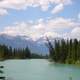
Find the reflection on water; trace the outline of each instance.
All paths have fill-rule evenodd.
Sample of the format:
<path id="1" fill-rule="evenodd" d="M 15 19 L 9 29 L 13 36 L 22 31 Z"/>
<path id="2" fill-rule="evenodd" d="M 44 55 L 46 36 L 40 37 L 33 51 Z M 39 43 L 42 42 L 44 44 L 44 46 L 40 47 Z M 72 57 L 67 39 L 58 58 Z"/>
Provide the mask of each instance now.
<path id="1" fill-rule="evenodd" d="M 3 62 L 4 67 L 5 66 L 4 68 L 4 72 L 6 73 L 4 73 L 7 79 L 8 80 L 80 80 L 80 68 L 75 67 L 71 65 L 57 64 L 47 61 L 49 60 L 41 59 L 32 59 L 30 60 L 8 60 Z"/>

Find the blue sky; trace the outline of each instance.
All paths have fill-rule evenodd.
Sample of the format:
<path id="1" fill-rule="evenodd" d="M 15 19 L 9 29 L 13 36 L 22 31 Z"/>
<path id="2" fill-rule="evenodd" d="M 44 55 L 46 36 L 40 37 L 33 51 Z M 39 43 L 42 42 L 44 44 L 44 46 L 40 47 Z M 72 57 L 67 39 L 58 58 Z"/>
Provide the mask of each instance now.
<path id="1" fill-rule="evenodd" d="M 71 35 L 74 33 L 71 32 L 75 31 L 74 34 L 79 34 L 79 33 L 80 32 L 75 30 L 80 30 L 80 26 L 79 21 L 80 23 L 80 16 L 79 18 L 80 12 L 80 0 L 41 0 L 36 2 L 36 0 L 13 0 L 15 1 L 9 0 L 4 0 L 0 1 L 0 32 L 2 33 L 13 35 L 17 35 L 21 34 L 29 36 L 31 38 L 37 38 L 35 39 L 39 38 L 38 36 L 42 37 L 43 35 L 52 36 L 52 33 L 54 37 L 60 36 L 64 36 L 64 38 L 66 34 L 68 38 L 69 36 L 69 34 L 71 38 L 75 37 L 75 35 Z M 24 29 L 22 32 L 20 29 L 19 30 L 19 26 L 22 27 L 21 29 Z M 30 28 L 28 27 L 32 27 L 32 29 L 29 29 Z M 25 30 L 26 29 L 28 29 L 26 32 Z M 30 34 L 28 31 L 29 30 L 30 30 Z M 23 33 L 24 30 L 25 31 L 25 33 Z M 31 35 L 34 34 L 35 36 Z M 29 26 L 26 25 L 29 24 Z M 80 37 L 80 36 L 76 36 L 78 37 Z M 51 25 L 51 29 L 50 27 Z M 31 2 L 28 2 L 29 1 Z"/>

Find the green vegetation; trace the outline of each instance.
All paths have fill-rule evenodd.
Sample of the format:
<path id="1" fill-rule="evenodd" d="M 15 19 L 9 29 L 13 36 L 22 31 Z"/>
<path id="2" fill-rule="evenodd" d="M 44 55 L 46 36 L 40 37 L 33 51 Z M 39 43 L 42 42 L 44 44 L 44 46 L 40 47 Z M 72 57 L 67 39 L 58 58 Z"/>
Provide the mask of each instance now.
<path id="1" fill-rule="evenodd" d="M 76 39 L 72 40 L 74 39 L 67 40 L 61 39 L 63 40 L 55 40 L 54 45 L 55 43 L 54 47 L 51 41 L 50 43 L 50 41 L 47 37 L 47 40 L 48 44 L 47 44 L 49 49 L 50 55 L 49 54 L 50 59 L 55 61 L 56 62 L 62 63 L 75 64 L 80 64 L 80 41 L 79 41 Z"/>
<path id="2" fill-rule="evenodd" d="M 31 58 L 36 59 L 48 59 L 48 55 L 41 55 L 33 53 L 32 55 L 31 53 Z"/>
<path id="3" fill-rule="evenodd" d="M 16 48 L 12 49 L 12 47 L 8 47 L 4 45 L 0 45 L 0 60 L 11 59 L 21 59 L 30 58 L 31 57 L 31 53 L 28 47 L 27 47 L 24 49 L 14 49 Z"/>
<path id="4" fill-rule="evenodd" d="M 27 47 L 22 49 L 18 49 L 14 48 L 14 49 L 11 47 L 6 46 L 4 45 L 0 45 L 0 60 L 13 59 L 24 59 L 37 58 L 43 58 L 44 56 L 36 54 L 32 54 L 29 48 Z"/>

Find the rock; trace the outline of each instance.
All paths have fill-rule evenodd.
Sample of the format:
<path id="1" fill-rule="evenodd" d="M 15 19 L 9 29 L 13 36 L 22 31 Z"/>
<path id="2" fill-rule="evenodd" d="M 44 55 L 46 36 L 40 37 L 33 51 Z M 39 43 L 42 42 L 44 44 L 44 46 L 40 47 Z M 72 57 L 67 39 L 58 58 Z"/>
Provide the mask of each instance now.
<path id="1" fill-rule="evenodd" d="M 0 77 L 0 79 L 5 80 L 5 77 Z"/>
<path id="2" fill-rule="evenodd" d="M 1 69 L 0 72 L 0 73 L 4 73 Z"/>
<path id="3" fill-rule="evenodd" d="M 4 68 L 4 66 L 0 66 L 0 68 Z"/>

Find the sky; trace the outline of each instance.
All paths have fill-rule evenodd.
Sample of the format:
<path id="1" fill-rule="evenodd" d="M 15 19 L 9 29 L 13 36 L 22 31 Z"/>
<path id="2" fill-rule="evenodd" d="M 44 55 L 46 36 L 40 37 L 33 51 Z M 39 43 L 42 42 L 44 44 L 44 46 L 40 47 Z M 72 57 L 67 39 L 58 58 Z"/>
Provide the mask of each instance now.
<path id="1" fill-rule="evenodd" d="M 52 38 L 60 37 L 65 38 L 75 38 L 80 39 L 80 0 L 0 0 L 0 34 L 6 34 L 12 36 L 25 36 L 27 39 L 27 37 L 35 41 L 41 38 L 45 38 L 46 36 Z"/>

